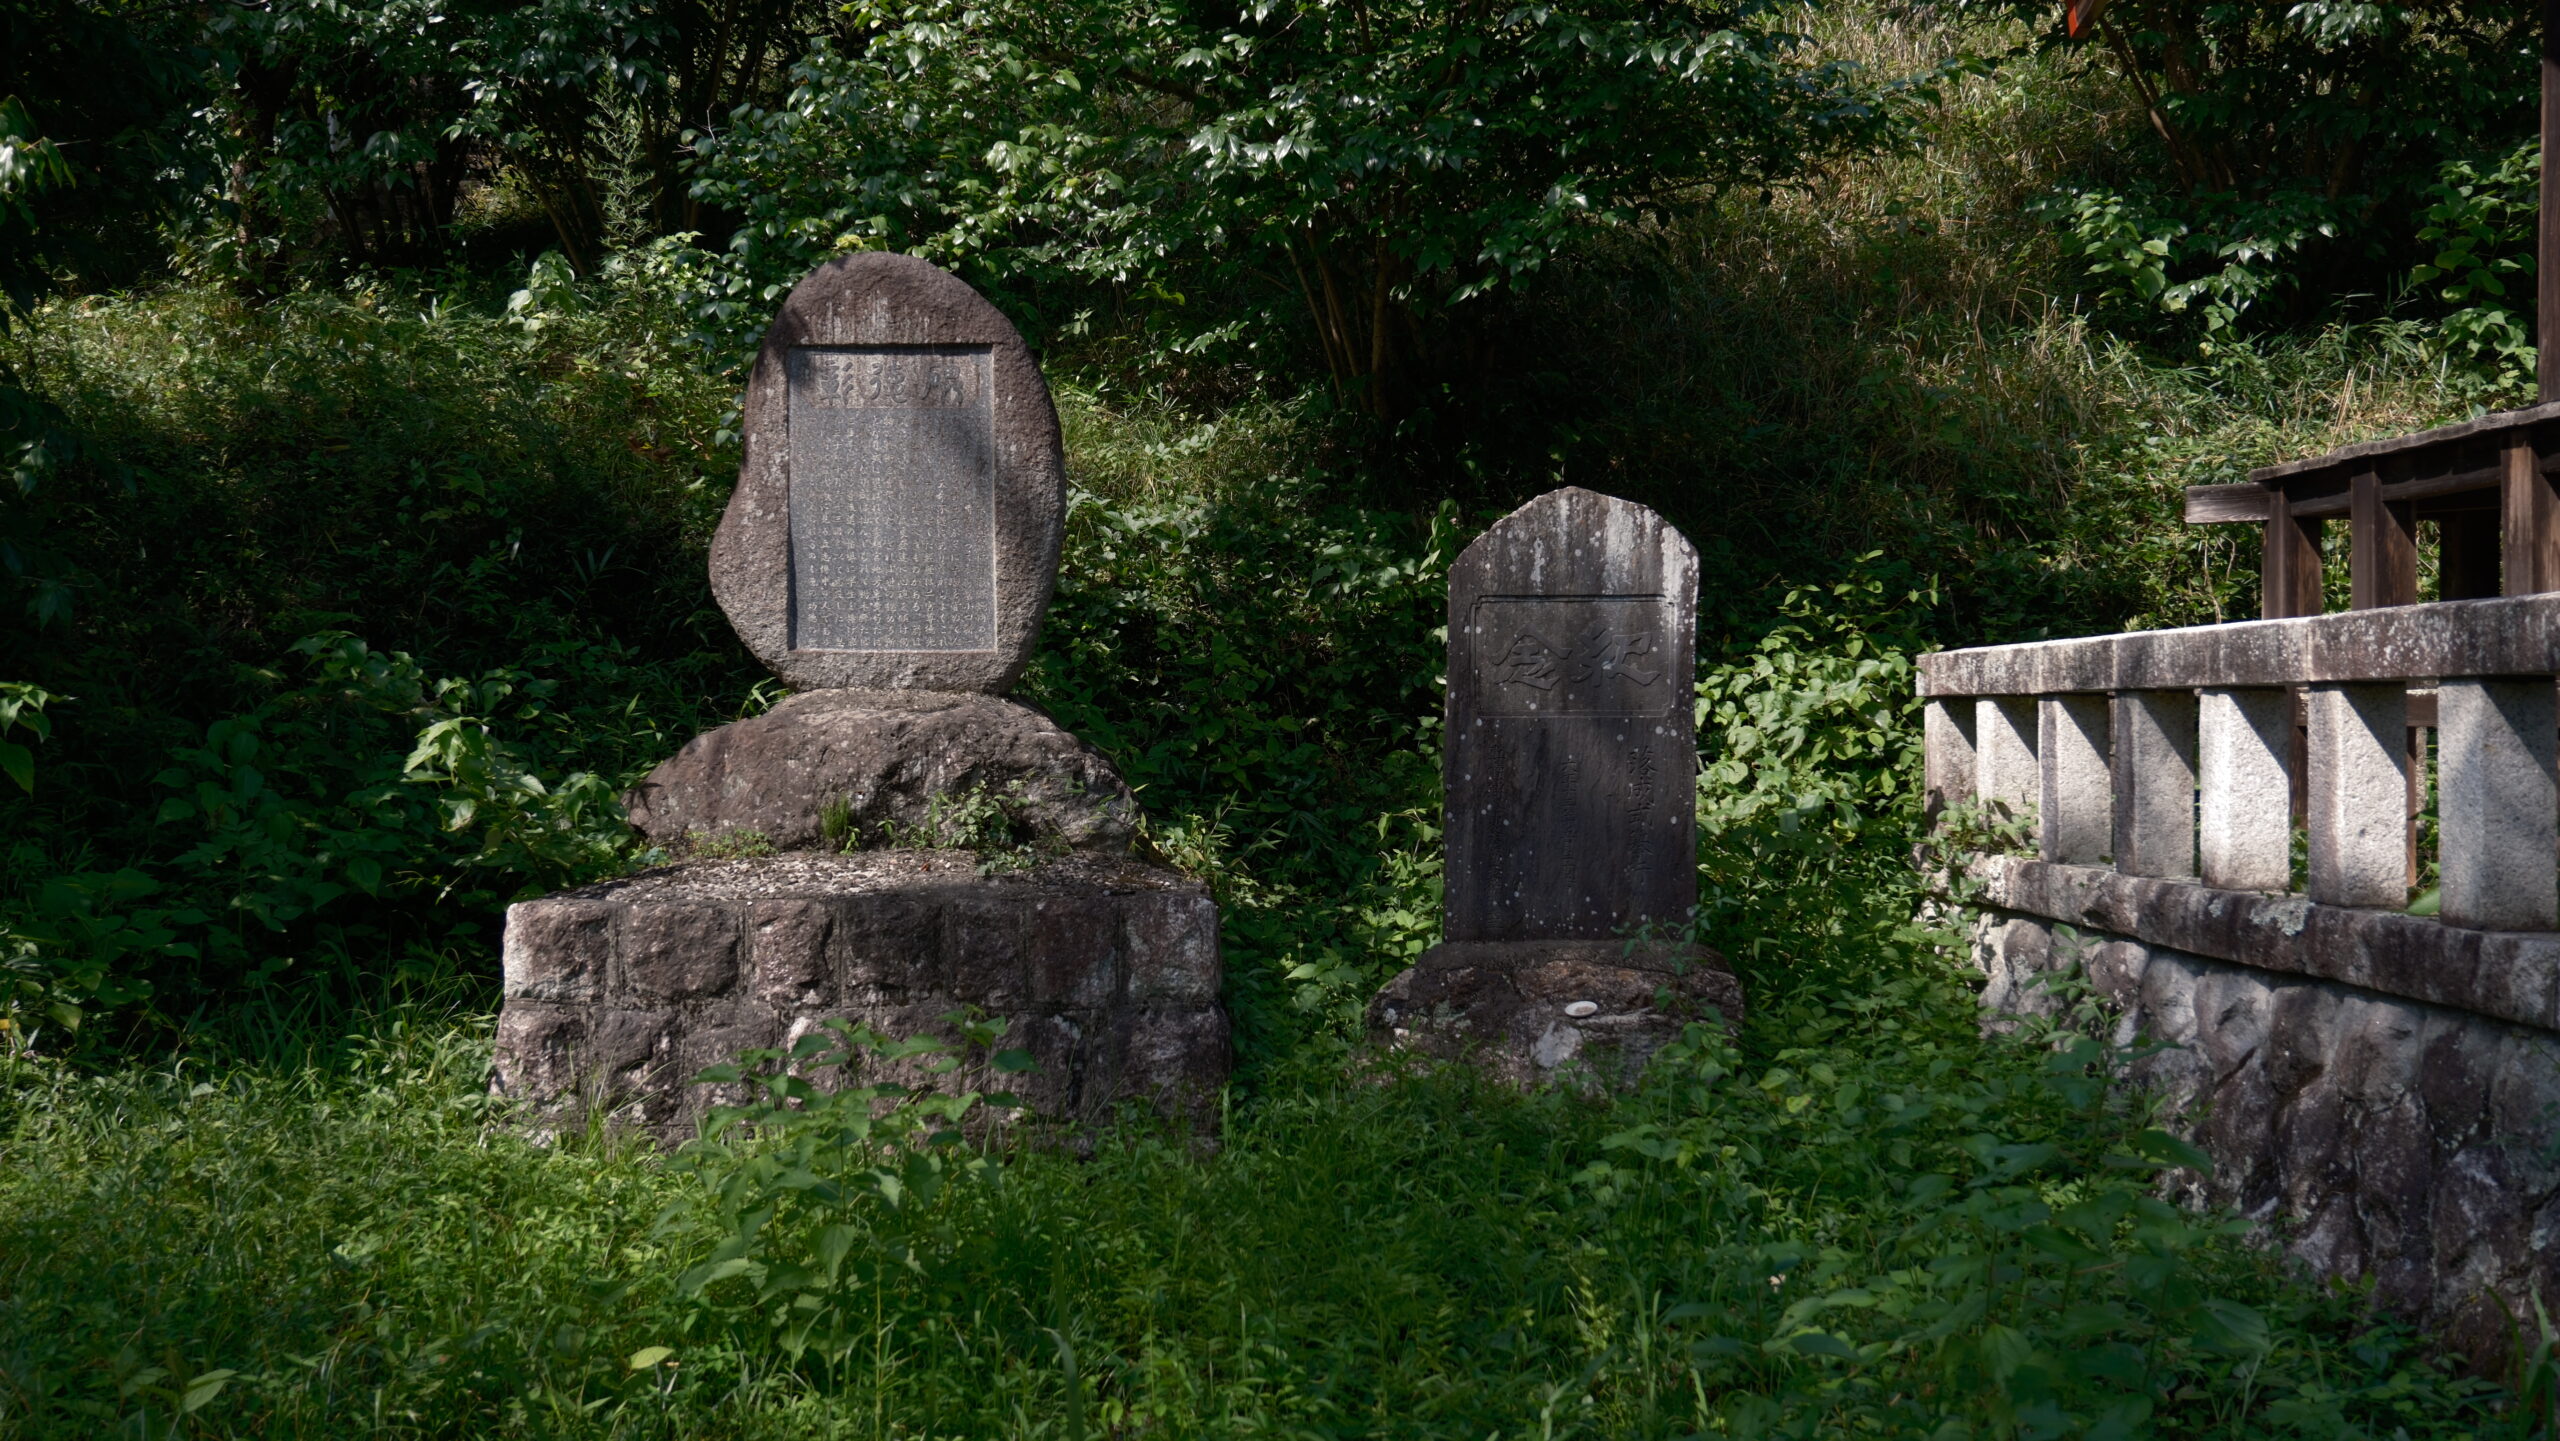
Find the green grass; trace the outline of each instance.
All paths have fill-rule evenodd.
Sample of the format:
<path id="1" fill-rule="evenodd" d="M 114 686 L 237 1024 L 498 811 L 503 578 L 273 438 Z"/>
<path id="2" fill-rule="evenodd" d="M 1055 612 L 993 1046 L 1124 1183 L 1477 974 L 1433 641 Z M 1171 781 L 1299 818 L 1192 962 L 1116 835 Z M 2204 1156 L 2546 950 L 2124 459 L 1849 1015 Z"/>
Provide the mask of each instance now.
<path id="1" fill-rule="evenodd" d="M 1924 969 L 1859 1006 L 1793 1007 L 1754 1020 L 1739 1052 L 1709 1041 L 1657 1065 L 1645 1093 L 1617 1101 L 1492 1089 L 1463 1072 L 1378 1079 L 1331 1059 L 1275 1073 L 1211 1156 L 1133 1124 L 1090 1160 L 1015 1153 L 901 1211 L 855 1197 L 823 1210 L 858 1234 L 836 1283 L 803 1283 L 856 1322 L 843 1344 L 792 1354 L 745 1279 L 682 1296 L 677 1281 L 717 1243 L 717 1155 L 699 1173 L 595 1134 L 536 1145 L 483 1093 L 488 1018 L 378 1017 L 342 1047 L 286 1064 L 183 1065 L 91 1075 L 20 1062 L 0 1125 L 0 1435 L 919 1436 L 2472 1435 L 2492 1431 L 2491 1391 L 2453 1379 L 2353 1300 L 2290 1282 L 2228 1222 L 2142 1206 L 2141 1119 L 2088 1078 L 2093 1058 L 1977 1034 L 1966 990 Z M 2067 1224 L 2095 1207 L 2114 1217 L 2067 1245 Z M 793 1243 L 767 1238 L 750 1255 L 782 1268 Z M 881 1157 L 820 1154 L 852 1176 Z"/>
<path id="2" fill-rule="evenodd" d="M 914 1204 L 888 1205 L 871 1169 L 916 1163 L 898 1148 L 823 1151 L 843 1200 L 796 1192 L 733 1258 L 762 1269 L 687 1288 L 737 1227 L 710 1198 L 755 1159 L 709 1152 L 682 1165 L 595 1133 L 535 1145 L 485 1093 L 495 903 L 535 872 L 492 867 L 467 901 L 437 878 L 477 836 L 378 815 L 429 712 L 355 704 L 292 643 L 326 628 L 413 653 L 427 678 L 521 669 L 556 688 L 485 719 L 534 771 L 622 780 L 768 694 L 701 588 L 702 551 L 735 464 L 727 379 L 701 373 L 659 275 L 595 279 L 523 328 L 496 314 L 514 279 L 370 279 L 253 308 L 202 284 L 56 303 L 6 339 L 8 362 L 81 430 L 85 448 L 5 502 L 71 577 L 72 619 L 0 632 L 0 675 L 59 693 L 30 796 L 0 783 L 10 862 L 0 905 L 0 1018 L 46 1015 L 24 995 L 96 1000 L 90 1028 L 0 1060 L 0 1436 L 581 1436 L 2478 1436 L 2522 1429 L 2354 1295 L 2296 1279 L 2223 1217 L 2180 1215 L 2150 1201 L 2152 1177 L 2181 1154 L 2100 1083 L 2122 1059 L 2087 1037 L 1983 1038 L 1948 938 L 1915 931 L 1913 654 L 1930 647 L 2252 614 L 2255 538 L 2177 524 L 2177 491 L 2282 456 L 2451 417 L 2473 402 L 2417 322 L 2385 318 L 2197 352 L 2168 327 L 2096 311 L 2026 201 L 2130 144 L 2124 96 L 2067 55 L 1954 81 L 1911 151 L 1844 162 L 1810 185 L 1595 239 L 1488 316 L 1433 433 L 1381 442 L 1310 397 L 1221 391 L 1108 335 L 1050 364 L 1076 484 L 1057 599 L 1024 690 L 1141 784 L 1157 847 L 1216 888 L 1240 1050 L 1226 1143 L 1213 1156 L 1133 1125 L 1091 1159 L 997 1154 Z M 1491 1091 L 1464 1074 L 1376 1078 L 1343 1043 L 1374 987 L 1438 934 L 1435 725 L 1445 562 L 1478 525 L 1560 480 L 1657 503 L 1703 548 L 1701 936 L 1731 954 L 1758 1008 L 1733 1051 L 1702 1043 L 1622 1100 Z M 265 833 L 326 883 L 332 846 L 385 857 L 391 879 L 263 927 L 287 871 L 209 859 L 163 805 L 200 776 L 296 801 Z M 1930 16 L 1860 12 L 1822 36 L 1839 55 L 1910 70 L 1971 35 Z M 264 706 L 266 748 L 158 781 L 174 750 Z M 161 891 L 85 906 L 75 885 L 126 868 Z M 202 943 L 195 954 L 139 939 L 142 919 Z M 835 1340 L 795 1340 L 800 1296 Z M 121 1002 L 87 973 L 158 988 Z M 427 980 L 438 1001 L 368 1003 Z"/>

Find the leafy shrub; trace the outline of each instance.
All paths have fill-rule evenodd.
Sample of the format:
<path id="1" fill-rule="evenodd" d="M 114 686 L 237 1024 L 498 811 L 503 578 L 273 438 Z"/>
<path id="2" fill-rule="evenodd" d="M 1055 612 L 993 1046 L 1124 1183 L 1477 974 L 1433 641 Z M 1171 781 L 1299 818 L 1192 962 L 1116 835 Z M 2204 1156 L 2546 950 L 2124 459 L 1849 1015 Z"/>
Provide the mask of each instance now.
<path id="1" fill-rule="evenodd" d="M 1919 708 L 1914 661 L 1935 596 L 1871 554 L 1847 578 L 1828 587 L 1792 589 L 1780 603 L 1781 621 L 1748 647 L 1705 660 L 1698 685 L 1700 881 L 1699 935 L 1732 955 L 1758 996 L 1823 993 L 1873 984 L 1880 964 L 1921 954 L 1909 924 L 1921 897 L 1908 850 L 1919 819 Z"/>
<path id="2" fill-rule="evenodd" d="M 998 3 L 899 8 L 853 44 L 818 42 L 794 68 L 789 102 L 746 111 L 701 142 L 696 194 L 744 217 L 709 309 L 739 337 L 815 262 L 852 248 L 889 248 L 955 262 L 1026 309 L 1108 294 L 1176 352 L 1245 348 L 1270 373 L 1306 373 L 1281 358 L 1308 348 L 1347 404 L 1397 414 L 1413 405 L 1423 320 L 1538 271 L 1582 229 L 1658 213 L 1726 189 L 1783 183 L 1822 158 L 1874 145 L 1890 133 L 1894 92 L 1847 67 L 1812 62 L 1770 9 L 1752 3 L 1664 7 L 1600 0 L 1558 6 L 1322 5 L 1201 13 L 1145 3 Z"/>
<path id="3" fill-rule="evenodd" d="M 2540 149 L 2538 140 L 2521 146 L 2486 168 L 2465 160 L 2447 163 L 2431 190 L 2418 239 L 2434 247 L 2432 257 L 2411 271 L 2411 284 L 2428 288 L 2452 310 L 2442 322 L 2439 345 L 2483 393 L 2521 395 L 2532 387 L 2537 351 L 2531 340 L 2529 276 L 2534 273 Z"/>
<path id="4" fill-rule="evenodd" d="M 718 1236 L 707 1257 L 675 1280 L 673 1297 L 700 1306 L 687 1329 L 739 1327 L 770 1334 L 741 1342 L 750 1348 L 771 1344 L 795 1367 L 812 1354 L 821 1367 L 841 1366 L 878 1332 L 871 1298 L 893 1269 L 922 1269 L 946 1214 L 938 1205 L 945 1186 L 989 1181 L 998 1169 L 988 1155 L 965 1146 L 961 1129 L 974 1110 L 1015 1106 L 1011 1095 L 942 1089 L 941 1083 L 1027 1070 L 1028 1053 L 990 1050 L 1003 1025 L 956 1012 L 964 1049 L 956 1053 L 931 1037 L 892 1039 L 838 1018 L 786 1050 L 758 1049 L 703 1073 L 701 1080 L 747 1087 L 746 1104 L 716 1108 L 676 1162 L 702 1188 L 689 1222 Z"/>

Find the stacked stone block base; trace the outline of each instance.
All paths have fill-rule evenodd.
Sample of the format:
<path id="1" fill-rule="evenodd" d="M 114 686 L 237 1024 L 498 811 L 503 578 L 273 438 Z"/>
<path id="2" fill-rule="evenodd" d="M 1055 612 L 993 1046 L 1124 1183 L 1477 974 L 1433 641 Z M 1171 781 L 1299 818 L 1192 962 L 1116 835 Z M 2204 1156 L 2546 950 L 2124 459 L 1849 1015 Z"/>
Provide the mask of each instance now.
<path id="1" fill-rule="evenodd" d="M 2371 1279 L 2379 1303 L 2440 1330 L 2458 1349 L 2491 1366 L 2509 1347 L 2508 1315 L 2522 1318 L 2531 1336 L 2534 1294 L 2560 1305 L 2560 1038 L 2550 1030 L 2358 986 L 2212 959 L 2084 926 L 2071 938 L 2058 937 L 2052 920 L 1994 910 L 1976 922 L 1976 958 L 1988 976 L 1985 1005 L 2009 1015 L 2052 1012 L 2057 998 L 2034 978 L 2076 964 L 2117 1010 L 2117 1039 L 2168 1043 L 2136 1066 L 2135 1079 L 2161 1095 L 2179 1130 L 2217 1162 L 2211 1177 L 2176 1173 L 2185 1200 L 2228 1205 L 2272 1227 L 2288 1250 L 2320 1275 Z"/>
<path id="2" fill-rule="evenodd" d="M 580 1125 L 597 1116 L 672 1143 L 689 1137 L 708 1106 L 737 1099 L 735 1088 L 692 1084 L 692 1077 L 751 1048 L 786 1047 L 838 1016 L 894 1037 L 953 1034 L 945 1015 L 968 1006 L 1007 1023 L 1000 1047 L 1029 1051 L 1037 1069 L 1004 1080 L 1038 1119 L 1073 1129 L 1108 1119 L 1123 1103 L 1138 1103 L 1202 1131 L 1213 1124 L 1230 1060 L 1215 907 L 1201 887 L 1169 871 L 1127 860 L 1067 859 L 1015 875 L 982 876 L 968 852 L 886 851 L 691 862 L 511 907 L 504 941 L 505 1001 L 497 1032 L 495 1088 L 534 1104 L 552 1125 Z"/>

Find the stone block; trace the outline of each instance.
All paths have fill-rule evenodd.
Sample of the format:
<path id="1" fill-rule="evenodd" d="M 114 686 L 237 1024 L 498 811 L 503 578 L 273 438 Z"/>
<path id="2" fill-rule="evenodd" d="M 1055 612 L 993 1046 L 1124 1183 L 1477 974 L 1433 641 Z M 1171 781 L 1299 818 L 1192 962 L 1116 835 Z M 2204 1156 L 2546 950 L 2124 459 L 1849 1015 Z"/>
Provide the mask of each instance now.
<path id="1" fill-rule="evenodd" d="M 2109 749 L 2114 795 L 2113 857 L 2118 870 L 2129 875 L 2163 878 L 2191 878 L 2197 874 L 2197 760 L 2199 713 L 2197 697 L 2191 691 L 2130 691 L 2117 696 Z"/>
<path id="2" fill-rule="evenodd" d="M 549 1097 L 576 1091 L 579 1084 L 579 1066 L 587 1036 L 587 1016 L 582 1007 L 510 997 L 498 1020 L 494 1051 L 497 1070 L 508 1081 L 503 1090 L 512 1095 Z"/>
<path id="3" fill-rule="evenodd" d="M 697 1084 L 696 1077 L 713 1067 L 737 1062 L 745 1051 L 777 1048 L 782 1040 L 783 1027 L 776 1010 L 744 998 L 691 1016 L 689 1024 L 669 1039 L 665 1078 L 673 1083 L 682 1115 L 689 1121 L 698 1121 L 711 1105 L 741 1105 L 754 1097 L 754 1087 L 743 1083 Z"/>
<path id="4" fill-rule="evenodd" d="M 837 914 L 830 949 L 842 997 L 869 1004 L 896 1003 L 909 995 L 931 991 L 942 983 L 942 914 L 934 896 L 904 888 L 854 891 L 830 901 Z"/>
<path id="5" fill-rule="evenodd" d="M 509 998 L 570 1003 L 594 1002 L 603 996 L 611 963 L 615 910 L 607 904 L 554 898 L 517 903 L 508 908 L 502 946 L 503 994 Z"/>
<path id="6" fill-rule="evenodd" d="M 2270 1084 L 2279 1096 L 2288 1096 L 2312 1084 L 2328 1070 L 2335 1056 L 2345 996 L 2336 988 L 2290 980 L 2277 983 L 2271 991 L 2263 1061 Z"/>
<path id="7" fill-rule="evenodd" d="M 1122 907 L 1125 920 L 1123 946 L 1128 970 L 1130 999 L 1142 1003 L 1197 1006 L 1214 1005 L 1223 987 L 1223 968 L 1212 904 L 1205 896 L 1161 894 L 1129 896 Z"/>
<path id="8" fill-rule="evenodd" d="M 2090 864 L 2108 859 L 2113 839 L 2113 788 L 2109 759 L 2108 698 L 2102 695 L 2065 695 L 2045 696 L 2038 702 L 2039 846 L 2043 858 L 2050 862 Z"/>
<path id="9" fill-rule="evenodd" d="M 669 1045 L 678 1028 L 679 1013 L 663 1008 L 596 1007 L 588 1012 L 585 1044 L 579 1058 L 578 1086 L 603 1092 L 626 1092 L 656 1089 L 674 1083 Z"/>
<path id="10" fill-rule="evenodd" d="M 1028 998 L 1031 907 L 997 893 L 975 892 L 942 897 L 942 960 L 939 988 L 999 1013 L 1010 1011 Z"/>
<path id="11" fill-rule="evenodd" d="M 2289 889 L 2291 873 L 2290 788 L 2291 704 L 2287 692 L 2271 689 L 2206 690 L 2198 701 L 2199 869 L 2206 884 L 2231 890 L 2281 892 Z"/>
<path id="12" fill-rule="evenodd" d="M 2502 1027 L 2489 1041 L 2485 1067 L 2491 1078 L 2487 1118 L 2489 1136 L 2496 1139 L 2509 1160 L 2509 1178 L 2520 1191 L 2540 1196 L 2560 1190 L 2560 1117 L 2560 1037 Z"/>
<path id="13" fill-rule="evenodd" d="M 2439 685 L 2439 829 L 2443 919 L 2446 924 L 2494 930 L 2547 931 L 2560 927 L 2560 771 L 2555 771 L 2555 742 L 2560 740 L 2553 681 L 2547 676 L 2531 680 L 2445 679 Z"/>
<path id="14" fill-rule="evenodd" d="M 678 903 L 626 908 L 619 923 L 620 992 L 631 999 L 671 1001 L 726 991 L 737 979 L 740 917 L 734 906 L 718 902 Z"/>
<path id="15" fill-rule="evenodd" d="M 2393 684 L 2313 686 L 2308 693 L 2309 898 L 2326 905 L 2401 908 L 2408 900 L 2406 741 L 2406 686 Z"/>
<path id="16" fill-rule="evenodd" d="M 1026 978 L 1030 1002 L 1041 1010 L 1102 1011 L 1119 1003 L 1123 994 L 1122 911 L 1126 908 L 1119 897 L 1071 897 L 1039 901 L 1027 918 Z"/>
<path id="17" fill-rule="evenodd" d="M 1215 1121 L 1229 1065 L 1230 1026 L 1224 1012 L 1214 1008 L 1143 1009 L 1130 1020 L 1121 1065 L 1123 1093 L 1154 1097 L 1163 1109 L 1201 1125 Z"/>
<path id="18" fill-rule="evenodd" d="M 753 975 L 752 995 L 766 1004 L 791 1010 L 826 1006 L 835 999 L 836 981 L 832 952 L 837 907 L 829 901 L 818 899 L 759 900 L 748 904 L 747 931 Z"/>
<path id="19" fill-rule="evenodd" d="M 2035 748 L 2039 724 L 2035 699 L 2016 697 L 1987 697 L 1976 700 L 1976 802 L 1997 817 L 2014 820 L 2031 816 L 2040 799 L 2042 779 Z"/>
<path id="20" fill-rule="evenodd" d="M 2445 1023 L 2430 1026 L 2421 1039 L 2415 1085 L 2440 1145 L 2448 1151 L 2460 1149 L 2476 1138 L 2487 1112 L 2493 1057 L 2488 1054 L 2479 1028 L 2448 1017 Z"/>

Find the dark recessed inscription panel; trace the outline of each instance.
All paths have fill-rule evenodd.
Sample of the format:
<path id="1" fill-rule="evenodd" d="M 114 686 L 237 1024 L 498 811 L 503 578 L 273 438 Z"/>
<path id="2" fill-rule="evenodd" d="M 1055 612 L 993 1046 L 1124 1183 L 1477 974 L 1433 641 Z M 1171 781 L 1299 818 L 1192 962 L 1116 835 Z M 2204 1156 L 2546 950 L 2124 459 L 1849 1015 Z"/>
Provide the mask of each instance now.
<path id="1" fill-rule="evenodd" d="M 1538 498 L 1489 530 L 1452 567 L 1444 792 L 1447 847 L 1444 926 L 1451 942 L 1604 939 L 1683 924 L 1695 902 L 1694 549 L 1650 509 L 1570 488 Z"/>
<path id="2" fill-rule="evenodd" d="M 997 461 L 988 346 L 929 347 L 799 347 L 789 354 L 788 399 L 791 649 L 818 651 L 983 651 L 996 646 L 995 491 Z"/>
<path id="3" fill-rule="evenodd" d="M 1486 596 L 1475 602 L 1468 624 L 1468 639 L 1475 664 L 1480 714 L 1490 716 L 1655 715 L 1682 701 L 1681 688 L 1668 676 L 1669 658 L 1662 633 L 1664 616 L 1661 596 L 1548 597 Z"/>

